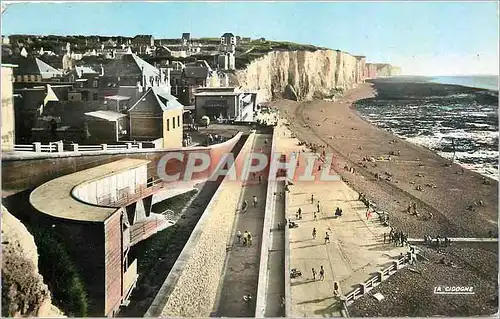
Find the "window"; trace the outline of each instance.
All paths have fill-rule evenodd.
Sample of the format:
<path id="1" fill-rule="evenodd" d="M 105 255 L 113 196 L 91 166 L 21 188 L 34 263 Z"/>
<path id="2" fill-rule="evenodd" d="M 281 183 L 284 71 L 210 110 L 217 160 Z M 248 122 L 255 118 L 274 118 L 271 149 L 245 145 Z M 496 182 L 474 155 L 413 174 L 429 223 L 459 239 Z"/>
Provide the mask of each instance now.
<path id="1" fill-rule="evenodd" d="M 172 120 L 173 125 L 173 129 L 177 128 L 176 127 L 175 122 L 175 117 L 173 117 Z"/>
<path id="2" fill-rule="evenodd" d="M 177 125 L 180 127 L 181 126 L 180 121 L 180 117 L 178 114 L 177 119 Z"/>
<path id="3" fill-rule="evenodd" d="M 98 82 L 99 81 L 95 80 L 93 82 L 93 87 L 96 88 L 98 87 Z"/>
<path id="4" fill-rule="evenodd" d="M 170 131 L 170 121 L 171 120 L 167 119 L 167 124 L 166 122 L 167 130 L 168 131 Z"/>
<path id="5" fill-rule="evenodd" d="M 93 100 L 98 100 L 98 93 L 93 93 Z"/>

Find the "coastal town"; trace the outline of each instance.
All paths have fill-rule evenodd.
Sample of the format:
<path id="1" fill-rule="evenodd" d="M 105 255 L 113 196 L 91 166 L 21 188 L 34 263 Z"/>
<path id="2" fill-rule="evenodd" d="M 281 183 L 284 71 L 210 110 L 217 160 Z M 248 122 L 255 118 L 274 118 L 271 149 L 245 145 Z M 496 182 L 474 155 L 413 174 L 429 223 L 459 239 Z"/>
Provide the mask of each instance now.
<path id="1" fill-rule="evenodd" d="M 382 85 L 393 80 L 413 97 L 424 92 L 442 96 L 463 94 L 461 86 L 405 82 L 401 67 L 371 61 L 366 57 L 328 48 L 240 36 L 228 31 L 215 38 L 198 38 L 187 32 L 174 39 L 155 39 L 152 35 L 122 36 L 56 36 L 20 35 L 2 36 L 2 316 L 75 317 L 257 317 L 485 316 L 498 313 L 498 182 L 367 122 L 355 108 L 360 101 L 396 101 L 401 91 Z M 498 93 L 470 89 L 477 101 L 492 104 Z"/>

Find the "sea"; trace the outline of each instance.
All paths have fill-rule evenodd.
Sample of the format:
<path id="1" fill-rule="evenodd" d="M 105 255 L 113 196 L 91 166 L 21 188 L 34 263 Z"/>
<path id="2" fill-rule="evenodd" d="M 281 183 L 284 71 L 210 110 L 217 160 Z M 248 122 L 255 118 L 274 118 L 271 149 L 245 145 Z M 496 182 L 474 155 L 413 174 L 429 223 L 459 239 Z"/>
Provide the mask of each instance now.
<path id="1" fill-rule="evenodd" d="M 498 94 L 498 76 L 444 76 L 442 77 L 398 77 L 379 80 L 372 80 L 378 92 L 377 97 L 357 102 L 357 110 L 368 121 L 412 143 L 426 147 L 443 157 L 454 161 L 464 167 L 499 181 L 499 159 Z"/>

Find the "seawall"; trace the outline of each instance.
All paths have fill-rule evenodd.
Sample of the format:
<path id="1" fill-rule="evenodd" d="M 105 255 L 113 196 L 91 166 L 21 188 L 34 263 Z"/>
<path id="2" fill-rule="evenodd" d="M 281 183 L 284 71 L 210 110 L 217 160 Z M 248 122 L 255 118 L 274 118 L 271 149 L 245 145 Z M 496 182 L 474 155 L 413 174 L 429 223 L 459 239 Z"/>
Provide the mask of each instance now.
<path id="1" fill-rule="evenodd" d="M 225 177 L 192 233 L 189 240 L 161 288 L 159 293 L 146 313 L 145 317 L 157 316 L 180 317 L 208 317 L 212 311 L 215 302 L 226 255 L 226 240 L 232 230 L 233 223 L 239 199 L 239 190 L 242 185 L 241 179 L 233 181 Z M 241 172 L 244 161 L 254 142 L 255 134 L 251 133 L 235 160 L 236 172 Z"/>

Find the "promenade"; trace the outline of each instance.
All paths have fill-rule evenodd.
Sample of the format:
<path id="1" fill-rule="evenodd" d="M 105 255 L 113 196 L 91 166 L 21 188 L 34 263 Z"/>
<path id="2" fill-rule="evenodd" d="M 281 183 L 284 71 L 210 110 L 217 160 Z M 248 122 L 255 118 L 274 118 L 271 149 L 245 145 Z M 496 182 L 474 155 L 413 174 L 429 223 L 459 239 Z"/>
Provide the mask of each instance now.
<path id="1" fill-rule="evenodd" d="M 340 181 L 323 183 L 313 182 L 294 181 L 290 189 L 287 216 L 290 220 L 296 222 L 299 226 L 290 230 L 290 268 L 296 268 L 302 272 L 302 277 L 291 279 L 291 317 L 341 317 L 341 300 L 333 295 L 333 286 L 335 281 L 339 283 L 341 293 L 347 293 L 356 288 L 358 284 L 368 279 L 379 270 L 385 267 L 402 252 L 406 252 L 407 248 L 397 247 L 383 243 L 383 234 L 390 231 L 387 227 L 383 227 L 375 216 L 367 220 L 363 203 L 357 200 L 359 194 Z M 287 159 L 292 152 L 301 152 L 303 147 L 298 145 L 298 140 L 291 137 L 291 132 L 281 124 L 277 129 L 277 151 L 287 153 Z M 343 216 L 339 218 L 333 217 L 336 206 L 342 208 Z M 319 272 L 322 265 L 325 271 L 324 280 L 319 280 Z M 314 213 L 320 200 L 320 212 L 314 221 Z M 300 208 L 302 212 L 302 220 L 296 220 L 296 212 Z M 299 173 L 304 170 L 305 161 L 301 161 L 298 169 Z M 312 267 L 317 271 L 316 280 L 312 279 Z M 328 230 L 330 242 L 325 244 L 325 234 Z M 312 238 L 313 227 L 317 230 L 316 240 Z M 311 203 L 311 195 L 314 195 L 314 203 Z"/>
<path id="2" fill-rule="evenodd" d="M 256 296 L 259 274 L 260 250 L 262 242 L 262 234 L 264 219 L 266 201 L 267 183 L 265 177 L 260 184 L 258 180 L 251 177 L 249 181 L 245 183 L 242 189 L 234 189 L 235 193 L 241 193 L 239 204 L 239 209 L 236 214 L 233 229 L 233 236 L 227 251 L 225 270 L 221 285 L 216 313 L 217 317 L 253 317 L 255 314 L 255 301 L 247 303 L 243 301 L 243 296 L 246 295 Z M 252 150 L 257 151 L 262 148 L 265 154 L 269 153 L 270 145 L 265 145 L 265 140 L 271 141 L 272 136 L 265 134 L 257 134 L 255 140 Z M 236 234 L 238 230 L 243 234 L 246 230 L 252 234 L 252 246 L 247 246 L 243 245 L 243 240 L 238 242 Z M 240 210 L 245 199 L 249 203 L 246 213 Z M 254 208 L 252 203 L 253 196 L 257 196 L 258 203 Z"/>

